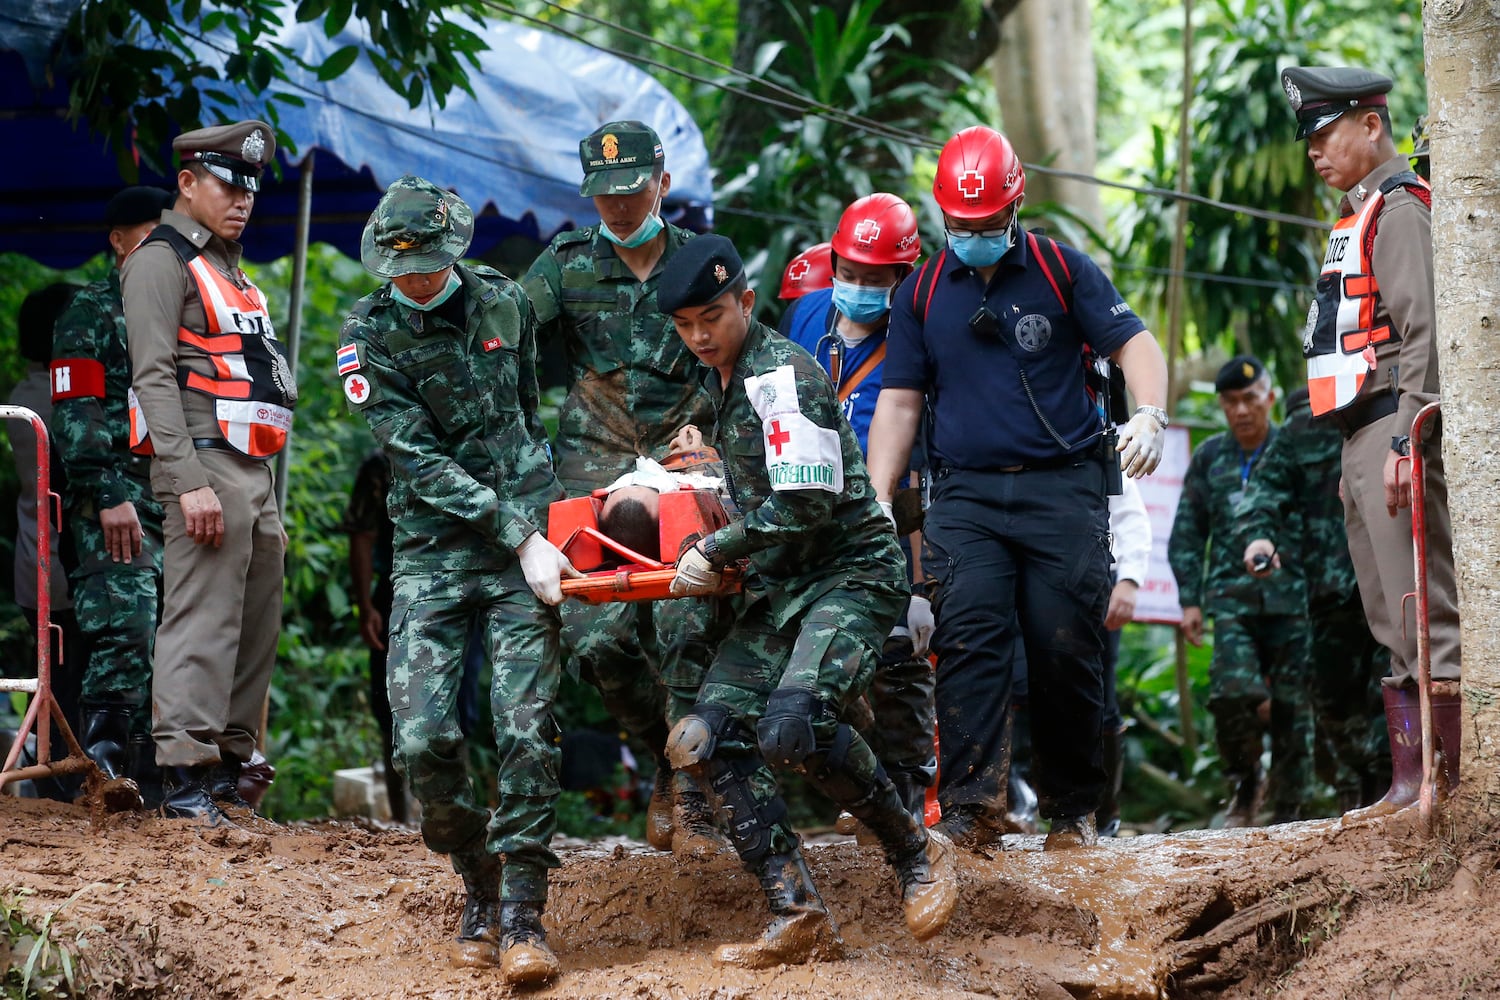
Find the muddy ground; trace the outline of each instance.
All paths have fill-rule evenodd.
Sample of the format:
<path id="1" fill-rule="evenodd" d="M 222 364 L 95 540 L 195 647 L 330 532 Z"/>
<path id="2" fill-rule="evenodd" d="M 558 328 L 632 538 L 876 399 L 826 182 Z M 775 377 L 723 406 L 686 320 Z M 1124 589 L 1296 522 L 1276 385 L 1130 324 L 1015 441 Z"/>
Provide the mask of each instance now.
<path id="1" fill-rule="evenodd" d="M 876 852 L 845 838 L 826 838 L 807 849 L 814 876 L 842 928 L 849 955 L 842 961 L 756 973 L 715 968 L 710 959 L 717 943 L 756 936 L 767 914 L 756 884 L 731 861 L 696 869 L 634 842 L 563 842 L 546 923 L 565 970 L 562 980 L 534 997 L 738 1000 L 753 998 L 1133 998 L 1172 997 L 1423 998 L 1500 997 L 1500 835 L 1474 821 L 1456 821 L 1425 840 L 1409 821 L 1342 829 L 1337 821 L 1317 821 L 1252 831 L 1214 831 L 1113 841 L 1094 851 L 1043 854 L 1039 838 L 1010 837 L 993 857 L 964 856 L 961 903 L 947 932 L 924 946 L 907 937 L 900 922 L 895 885 Z M 52 937 L 79 950 L 92 996 L 230 998 L 428 997 L 449 1000 L 509 995 L 494 973 L 449 968 L 446 943 L 457 926 L 461 882 L 409 832 L 333 823 L 201 833 L 186 823 L 136 815 L 110 818 L 101 830 L 80 807 L 0 797 L 0 890 L 37 922 L 56 911 Z"/>

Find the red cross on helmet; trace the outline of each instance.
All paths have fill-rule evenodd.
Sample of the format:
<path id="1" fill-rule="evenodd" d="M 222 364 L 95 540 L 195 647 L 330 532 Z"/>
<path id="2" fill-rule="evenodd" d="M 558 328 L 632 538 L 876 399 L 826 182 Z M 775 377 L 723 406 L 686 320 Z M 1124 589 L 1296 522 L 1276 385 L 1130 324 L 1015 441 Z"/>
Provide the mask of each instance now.
<path id="1" fill-rule="evenodd" d="M 831 243 L 833 252 L 843 259 L 869 265 L 911 265 L 919 258 L 921 250 L 916 217 L 909 205 L 895 194 L 875 193 L 861 198 L 850 204 L 841 217 Z"/>
<path id="2" fill-rule="evenodd" d="M 1025 187 L 1024 170 L 1009 141 L 999 132 L 983 126 L 973 126 L 957 133 L 943 148 L 939 157 L 933 189 L 934 197 L 942 211 L 952 218 L 969 220 L 984 219 L 996 214 L 1022 197 Z"/>
<path id="3" fill-rule="evenodd" d="M 785 269 L 778 298 L 785 300 L 794 299 L 813 291 L 832 287 L 832 265 L 830 257 L 830 244 L 825 242 L 814 245 L 800 253 L 791 260 Z"/>

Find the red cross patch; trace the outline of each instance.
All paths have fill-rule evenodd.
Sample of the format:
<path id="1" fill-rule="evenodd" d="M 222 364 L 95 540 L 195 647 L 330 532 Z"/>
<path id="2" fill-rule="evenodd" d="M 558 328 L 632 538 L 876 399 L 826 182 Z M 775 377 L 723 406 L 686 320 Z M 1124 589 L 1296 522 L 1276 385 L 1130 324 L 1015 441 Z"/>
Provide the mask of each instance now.
<path id="1" fill-rule="evenodd" d="M 800 281 L 806 276 L 810 269 L 810 263 L 805 259 L 801 259 L 794 262 L 788 269 L 788 278 L 794 281 Z"/>
<path id="2" fill-rule="evenodd" d="M 344 391 L 347 398 L 355 404 L 362 404 L 368 396 L 370 387 L 366 377 L 356 373 L 348 376 L 344 381 Z"/>
<path id="3" fill-rule="evenodd" d="M 965 171 L 959 178 L 957 185 L 964 198 L 977 201 L 985 186 L 985 179 L 983 174 L 973 169 Z"/>
<path id="4" fill-rule="evenodd" d="M 878 238 L 881 230 L 877 221 L 872 219 L 864 219 L 855 226 L 853 233 L 855 241 L 867 247 L 873 245 Z"/>
<path id="5" fill-rule="evenodd" d="M 783 446 L 790 442 L 791 434 L 787 431 L 783 430 L 779 420 L 773 420 L 770 425 L 767 440 L 768 444 L 774 448 L 777 456 L 781 455 Z"/>

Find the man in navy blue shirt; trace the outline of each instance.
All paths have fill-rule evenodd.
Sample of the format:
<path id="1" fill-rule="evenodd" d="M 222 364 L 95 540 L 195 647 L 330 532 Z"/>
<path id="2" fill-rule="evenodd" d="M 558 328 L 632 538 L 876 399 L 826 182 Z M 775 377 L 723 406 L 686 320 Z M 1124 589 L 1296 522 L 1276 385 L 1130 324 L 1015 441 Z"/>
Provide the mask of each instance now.
<path id="1" fill-rule="evenodd" d="M 936 705 L 940 729 L 940 800 L 946 833 L 973 850 L 998 840 L 1005 815 L 1011 691 L 1018 632 L 1028 661 L 1038 809 L 1051 823 L 1046 850 L 1095 844 L 1094 813 L 1105 787 L 1102 751 L 1104 625 L 1110 588 L 1107 492 L 1117 474 L 1104 420 L 1085 378 L 1085 347 L 1118 363 L 1140 407 L 1118 433 L 1118 466 L 1133 478 L 1151 473 L 1161 458 L 1167 376 L 1164 358 L 1154 338 L 1097 266 L 1077 251 L 1021 230 L 1017 217 L 1025 187 L 1024 169 L 1008 141 L 997 132 L 977 125 L 955 135 L 941 152 L 933 191 L 948 232 L 948 248 L 901 285 L 893 303 L 881 395 L 870 431 L 868 468 L 879 500 L 888 504 L 907 461 L 925 403 L 931 410 L 932 501 L 924 526 L 924 568 L 936 584 L 934 649 L 938 657 Z"/>

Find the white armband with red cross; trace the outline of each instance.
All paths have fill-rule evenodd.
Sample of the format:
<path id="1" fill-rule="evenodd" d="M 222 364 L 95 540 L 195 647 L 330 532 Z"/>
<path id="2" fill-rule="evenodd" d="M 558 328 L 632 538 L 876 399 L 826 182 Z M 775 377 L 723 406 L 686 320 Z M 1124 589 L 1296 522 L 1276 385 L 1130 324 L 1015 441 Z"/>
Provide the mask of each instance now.
<path id="1" fill-rule="evenodd" d="M 745 378 L 747 396 L 762 422 L 767 470 L 772 491 L 809 490 L 817 489 L 837 494 L 843 492 L 844 480 L 841 442 L 837 430 L 820 427 L 800 411 L 794 368 L 788 365 L 764 374 Z"/>

